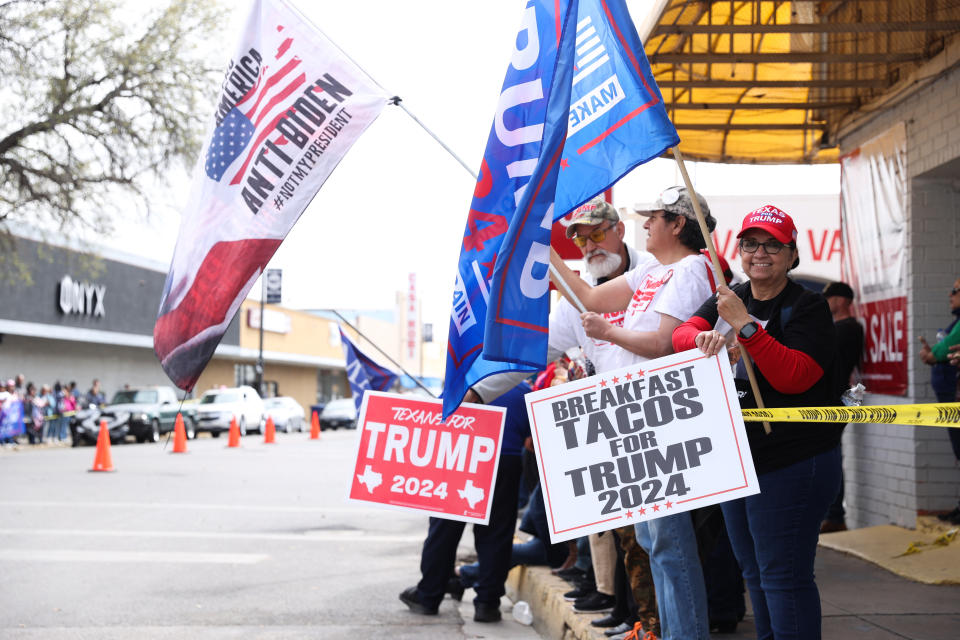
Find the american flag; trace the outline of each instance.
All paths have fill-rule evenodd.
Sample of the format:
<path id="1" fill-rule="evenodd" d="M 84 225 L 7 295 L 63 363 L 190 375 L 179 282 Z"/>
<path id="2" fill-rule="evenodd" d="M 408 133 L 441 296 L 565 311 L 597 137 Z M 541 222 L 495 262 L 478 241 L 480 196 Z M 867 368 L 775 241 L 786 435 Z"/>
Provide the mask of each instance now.
<path id="1" fill-rule="evenodd" d="M 300 58 L 292 54 L 293 38 L 284 38 L 274 56 L 274 63 L 261 66 L 256 84 L 242 97 L 214 131 L 205 158 L 205 173 L 218 183 L 226 173 L 232 173 L 231 185 L 240 184 L 256 152 L 271 133 L 275 124 L 287 111 L 286 100 L 307 82 L 305 73 L 295 74 L 301 64 Z M 280 133 L 273 142 L 278 145 L 287 144 Z M 285 27 L 276 26 L 276 31 L 281 34 Z"/>

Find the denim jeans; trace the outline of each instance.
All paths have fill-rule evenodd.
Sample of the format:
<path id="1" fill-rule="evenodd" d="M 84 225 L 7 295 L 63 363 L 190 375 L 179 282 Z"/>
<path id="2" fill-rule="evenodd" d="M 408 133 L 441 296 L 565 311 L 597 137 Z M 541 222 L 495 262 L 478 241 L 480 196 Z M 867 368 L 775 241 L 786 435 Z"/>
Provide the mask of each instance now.
<path id="1" fill-rule="evenodd" d="M 814 579 L 814 564 L 820 524 L 828 507 L 837 494 L 840 478 L 840 449 L 836 448 L 788 466 L 758 476 L 760 494 L 724 503 L 722 509 L 729 536 L 749 591 L 759 640 L 819 640 L 821 636 L 821 612 L 819 595 Z"/>
<path id="2" fill-rule="evenodd" d="M 696 538 L 690 514 L 685 512 L 636 524 L 635 529 L 638 543 L 647 551 L 656 592 L 660 619 L 662 640 L 709 640 L 708 608 L 703 574 L 698 555 Z"/>

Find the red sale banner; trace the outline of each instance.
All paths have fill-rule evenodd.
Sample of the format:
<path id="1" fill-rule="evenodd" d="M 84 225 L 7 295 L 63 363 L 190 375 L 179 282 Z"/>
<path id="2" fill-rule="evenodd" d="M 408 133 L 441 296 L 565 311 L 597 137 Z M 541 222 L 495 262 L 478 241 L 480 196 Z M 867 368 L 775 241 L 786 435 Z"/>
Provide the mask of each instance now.
<path id="1" fill-rule="evenodd" d="M 437 517 L 482 524 L 488 524 L 505 418 L 505 409 L 465 403 L 445 421 L 442 420 L 442 401 L 407 395 L 368 391 L 364 395 L 358 422 L 358 446 L 349 499 L 423 513 Z"/>

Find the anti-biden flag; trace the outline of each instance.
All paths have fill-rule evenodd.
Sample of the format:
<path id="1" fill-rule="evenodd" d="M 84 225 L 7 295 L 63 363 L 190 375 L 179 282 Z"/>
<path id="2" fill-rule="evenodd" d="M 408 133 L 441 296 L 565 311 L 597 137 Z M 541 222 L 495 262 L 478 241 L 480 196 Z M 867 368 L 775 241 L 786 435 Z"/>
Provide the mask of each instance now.
<path id="1" fill-rule="evenodd" d="M 486 376 L 510 370 L 529 370 L 544 367 L 547 337 L 550 229 L 554 221 L 605 189 L 638 164 L 648 161 L 680 141 L 668 118 L 640 42 L 623 0 L 531 0 L 527 5 L 490 134 L 465 231 L 453 297 L 444 397 L 445 415 L 457 408 L 468 388 Z"/>
<path id="2" fill-rule="evenodd" d="M 379 365 L 367 355 L 360 351 L 340 328 L 340 336 L 345 358 L 346 372 L 357 411 L 360 411 L 363 395 L 367 390 L 382 391 L 388 391 L 398 377 L 396 373 Z"/>
<path id="3" fill-rule="evenodd" d="M 243 33 L 226 70 L 210 120 L 208 141 L 194 170 L 193 181 L 154 328 L 154 348 L 166 373 L 178 387 L 191 390 L 241 303 L 289 231 L 344 155 L 387 104 L 387 94 L 284 0 L 255 0 Z"/>

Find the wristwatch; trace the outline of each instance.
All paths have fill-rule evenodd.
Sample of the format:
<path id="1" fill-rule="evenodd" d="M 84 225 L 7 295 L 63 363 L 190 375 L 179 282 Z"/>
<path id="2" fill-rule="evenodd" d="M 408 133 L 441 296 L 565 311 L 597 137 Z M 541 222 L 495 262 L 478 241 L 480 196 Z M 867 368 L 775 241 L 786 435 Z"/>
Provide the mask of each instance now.
<path id="1" fill-rule="evenodd" d="M 758 331 L 759 327 L 755 321 L 751 321 L 742 327 L 738 334 L 739 338 L 746 340 L 751 338 Z"/>

